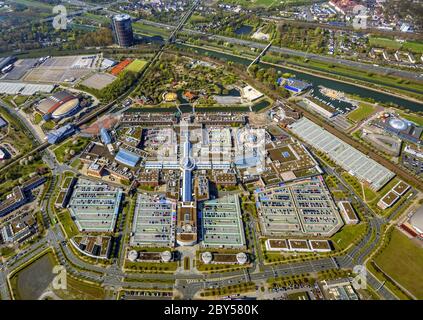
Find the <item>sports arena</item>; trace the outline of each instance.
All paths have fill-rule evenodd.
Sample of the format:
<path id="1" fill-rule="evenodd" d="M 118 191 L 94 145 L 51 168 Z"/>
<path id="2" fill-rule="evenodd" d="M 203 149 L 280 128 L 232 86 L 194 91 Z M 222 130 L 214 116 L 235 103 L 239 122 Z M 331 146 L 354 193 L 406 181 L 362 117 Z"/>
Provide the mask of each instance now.
<path id="1" fill-rule="evenodd" d="M 49 97 L 43 100 L 38 104 L 37 108 L 44 116 L 42 117 L 46 120 L 51 118 L 56 119 L 60 119 L 69 116 L 73 114 L 78 110 L 79 104 L 79 99 L 70 93 L 65 91 L 61 91 L 56 93 Z"/>

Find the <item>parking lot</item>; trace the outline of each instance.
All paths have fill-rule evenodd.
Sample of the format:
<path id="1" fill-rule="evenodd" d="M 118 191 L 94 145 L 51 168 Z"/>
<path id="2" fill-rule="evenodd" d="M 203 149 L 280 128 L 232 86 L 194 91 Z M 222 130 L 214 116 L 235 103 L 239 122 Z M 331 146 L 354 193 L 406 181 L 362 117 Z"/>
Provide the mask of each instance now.
<path id="1" fill-rule="evenodd" d="M 328 190 L 324 184 L 323 180 L 320 176 L 283 186 L 267 189 L 260 189 L 255 192 L 257 206 L 260 220 L 261 230 L 264 235 L 271 236 L 301 235 L 330 236 L 336 232 L 343 224 L 342 220 Z"/>
<path id="2" fill-rule="evenodd" d="M 99 57 L 95 56 L 80 56 L 58 57 L 53 57 L 46 60 L 39 66 L 31 70 L 25 77 L 25 81 L 42 82 L 73 82 L 89 74 L 95 69 Z"/>
<path id="3" fill-rule="evenodd" d="M 109 186 L 105 184 L 97 184 L 87 180 L 79 180 L 75 186 L 68 206 L 71 214 L 77 226 L 80 231 L 101 232 L 113 232 L 116 222 L 123 194 L 122 189 Z"/>
<path id="4" fill-rule="evenodd" d="M 132 235 L 129 243 L 134 246 L 140 246 L 149 245 L 170 247 L 174 246 L 175 238 L 176 208 L 176 204 L 168 200 L 162 196 L 151 196 L 142 194 L 138 194 L 137 200 L 132 228 Z"/>
<path id="5" fill-rule="evenodd" d="M 83 85 L 87 87 L 92 88 L 99 90 L 101 90 L 113 82 L 116 78 L 116 77 L 110 74 L 104 73 L 96 73 L 91 76 L 82 82 L 82 86 Z"/>
<path id="6" fill-rule="evenodd" d="M 201 210 L 202 234 L 203 246 L 208 247 L 222 248 L 241 247 L 245 246 L 245 238 L 244 229 L 242 224 L 241 211 L 237 194 L 232 196 L 223 197 L 215 200 L 205 201 Z"/>
<path id="7" fill-rule="evenodd" d="M 13 69 L 4 76 L 1 78 L 4 80 L 20 80 L 29 70 L 37 65 L 38 61 L 38 59 L 20 59 L 15 62 L 14 65 Z"/>

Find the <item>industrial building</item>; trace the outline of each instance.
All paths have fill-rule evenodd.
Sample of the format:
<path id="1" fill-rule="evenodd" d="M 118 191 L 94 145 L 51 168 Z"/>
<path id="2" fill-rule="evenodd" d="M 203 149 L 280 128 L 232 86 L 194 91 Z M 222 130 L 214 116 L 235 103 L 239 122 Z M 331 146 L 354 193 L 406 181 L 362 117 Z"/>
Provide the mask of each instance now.
<path id="1" fill-rule="evenodd" d="M 379 201 L 377 205 L 382 209 L 386 209 L 394 205 L 400 198 L 402 196 L 410 189 L 410 185 L 402 181 L 399 181 L 396 185 L 383 196 Z"/>
<path id="2" fill-rule="evenodd" d="M 292 92 L 296 93 L 300 93 L 305 91 L 311 87 L 312 85 L 306 82 L 293 78 L 286 78 L 288 79 L 283 78 L 279 78 L 277 81 L 278 85 L 282 86 L 286 89 Z"/>
<path id="3" fill-rule="evenodd" d="M 43 119 L 47 120 L 51 118 L 56 119 L 60 119 L 69 116 L 73 114 L 78 110 L 79 106 L 79 98 L 78 98 L 66 91 L 62 91 L 56 93 L 49 97 L 40 101 L 37 106 L 37 108 L 43 115 Z"/>
<path id="4" fill-rule="evenodd" d="M 16 58 L 12 56 L 8 56 L 6 57 L 0 57 L 0 71 L 2 71 L 2 70 L 10 65 L 14 65 L 13 64 L 16 60 Z"/>
<path id="5" fill-rule="evenodd" d="M 38 229 L 36 220 L 30 212 L 26 212 L 21 214 L 6 222 L 0 230 L 0 238 L 1 238 L 0 242 L 7 243 L 20 243 L 26 240 L 37 233 Z"/>
<path id="6" fill-rule="evenodd" d="M 0 82 L 0 94 L 15 95 L 19 94 L 25 96 L 31 96 L 38 93 L 51 93 L 56 86 L 55 85 L 37 84 L 32 84 L 20 82 L 16 83 L 17 82 Z"/>
<path id="7" fill-rule="evenodd" d="M 401 154 L 401 162 L 404 166 L 418 175 L 422 174 L 423 172 L 423 148 L 411 145 L 406 145 L 406 146 Z"/>
<path id="8" fill-rule="evenodd" d="M 128 14 L 120 14 L 112 17 L 112 28 L 115 41 L 119 46 L 124 47 L 128 47 L 132 46 L 134 42 L 131 18 Z"/>
<path id="9" fill-rule="evenodd" d="M 47 179 L 43 176 L 34 176 L 34 177 L 26 181 L 22 186 L 18 186 L 13 189 L 11 193 L 6 196 L 6 199 L 0 202 L 0 218 L 8 214 L 17 209 L 26 203 L 30 200 L 30 198 L 27 193 L 44 183 Z"/>
<path id="10" fill-rule="evenodd" d="M 0 116 L 0 129 L 5 127 L 9 124 L 8 123 L 4 118 Z"/>
<path id="11" fill-rule="evenodd" d="M 396 175 L 393 172 L 368 157 L 361 152 L 327 131 L 307 118 L 304 117 L 291 125 L 291 128 L 294 133 L 318 150 L 326 154 L 335 162 L 345 170 L 363 182 L 367 183 L 371 189 L 376 191 L 380 189 Z"/>
<path id="12" fill-rule="evenodd" d="M 100 131 L 100 137 L 103 144 L 107 145 L 111 143 L 112 141 L 111 137 L 109 133 L 106 128 L 101 128 Z"/>
<path id="13" fill-rule="evenodd" d="M 350 202 L 346 201 L 340 201 L 338 204 L 342 216 L 346 224 L 357 224 L 359 221 L 359 219 L 358 219 L 354 209 Z"/>

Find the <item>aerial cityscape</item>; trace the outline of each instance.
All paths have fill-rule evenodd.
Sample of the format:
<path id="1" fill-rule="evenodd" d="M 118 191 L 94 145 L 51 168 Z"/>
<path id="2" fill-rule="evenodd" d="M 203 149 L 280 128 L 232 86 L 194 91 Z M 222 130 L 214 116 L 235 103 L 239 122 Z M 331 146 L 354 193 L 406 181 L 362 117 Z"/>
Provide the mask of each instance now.
<path id="1" fill-rule="evenodd" d="M 121 0 L 0 0 L 0 300 L 173 300 L 423 300 L 423 1 L 403 0 Z M 177 310 L 174 305 L 164 314 L 198 314 L 196 309 Z M 255 313 L 244 308 L 242 314 Z"/>

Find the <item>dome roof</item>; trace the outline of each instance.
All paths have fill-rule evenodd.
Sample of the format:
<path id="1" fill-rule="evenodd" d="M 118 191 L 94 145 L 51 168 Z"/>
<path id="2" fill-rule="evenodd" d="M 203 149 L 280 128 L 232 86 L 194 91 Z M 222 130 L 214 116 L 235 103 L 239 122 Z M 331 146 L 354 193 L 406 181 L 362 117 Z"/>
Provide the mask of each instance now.
<path id="1" fill-rule="evenodd" d="M 390 120 L 389 121 L 389 125 L 393 128 L 397 130 L 403 130 L 407 128 L 407 126 L 406 122 L 400 119 L 394 118 Z"/>
<path id="2" fill-rule="evenodd" d="M 169 251 L 164 251 L 162 252 L 161 253 L 161 257 L 162 261 L 167 262 L 169 262 L 172 258 L 172 253 Z"/>
<path id="3" fill-rule="evenodd" d="M 68 101 L 67 101 L 60 106 L 54 111 L 53 110 L 52 117 L 54 118 L 58 118 L 66 116 L 73 112 L 75 108 L 77 108 L 79 105 L 79 99 L 77 98 L 75 98 Z"/>
<path id="4" fill-rule="evenodd" d="M 138 252 L 136 250 L 133 250 L 129 251 L 128 255 L 128 259 L 133 262 L 136 261 L 137 257 L 138 259 Z"/>
<path id="5" fill-rule="evenodd" d="M 248 260 L 248 259 L 247 255 L 243 252 L 240 252 L 236 254 L 236 258 L 239 264 L 245 264 Z"/>
<path id="6" fill-rule="evenodd" d="M 203 261 L 205 264 L 209 264 L 212 261 L 213 257 L 211 253 L 209 252 L 203 252 L 201 255 L 201 257 Z"/>

